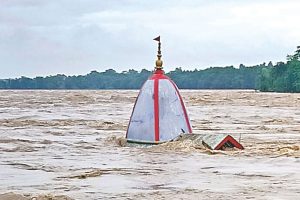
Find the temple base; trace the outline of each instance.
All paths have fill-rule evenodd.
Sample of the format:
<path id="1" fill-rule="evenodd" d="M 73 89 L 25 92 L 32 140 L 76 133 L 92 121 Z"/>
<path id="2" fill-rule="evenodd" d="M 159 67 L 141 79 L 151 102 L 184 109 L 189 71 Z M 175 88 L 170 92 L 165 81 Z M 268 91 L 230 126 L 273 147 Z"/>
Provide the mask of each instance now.
<path id="1" fill-rule="evenodd" d="M 230 135 L 224 134 L 182 134 L 177 137 L 169 141 L 157 141 L 153 142 L 151 141 L 135 140 L 131 140 L 127 139 L 127 143 L 129 144 L 148 145 L 156 145 L 168 142 L 177 141 L 184 141 L 189 140 L 193 141 L 195 145 L 203 146 L 203 145 L 208 148 L 214 150 L 225 150 L 228 148 L 233 148 L 244 149 L 244 147 L 236 140 Z"/>
<path id="2" fill-rule="evenodd" d="M 167 141 L 159 141 L 155 142 L 149 141 L 135 140 L 133 140 L 127 139 L 127 143 L 137 144 L 152 145 L 163 144 L 161 143 L 169 142 Z"/>

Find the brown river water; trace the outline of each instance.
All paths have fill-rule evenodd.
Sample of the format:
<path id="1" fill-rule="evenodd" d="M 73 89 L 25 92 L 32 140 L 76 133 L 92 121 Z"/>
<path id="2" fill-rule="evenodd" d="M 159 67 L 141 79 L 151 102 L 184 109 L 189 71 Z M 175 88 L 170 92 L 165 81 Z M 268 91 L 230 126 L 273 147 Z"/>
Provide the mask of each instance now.
<path id="1" fill-rule="evenodd" d="M 154 146 L 123 146 L 124 138 L 129 119 L 138 91 L 134 90 L 40 91 L 1 91 L 0 92 L 0 195 L 0 199 L 158 199 L 300 199 L 300 94 L 278 93 L 262 93 L 253 91 L 225 90 L 182 90 L 181 94 L 187 107 L 194 133 L 227 133 L 232 135 L 244 145 L 245 150 L 213 151 L 203 148 L 197 148 L 190 142 L 172 142 Z"/>

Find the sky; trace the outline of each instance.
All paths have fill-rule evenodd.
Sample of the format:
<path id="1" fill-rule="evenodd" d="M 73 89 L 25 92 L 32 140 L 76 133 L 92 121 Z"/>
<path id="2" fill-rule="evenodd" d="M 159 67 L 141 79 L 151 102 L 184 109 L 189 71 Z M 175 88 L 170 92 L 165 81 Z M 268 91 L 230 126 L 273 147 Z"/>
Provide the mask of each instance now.
<path id="1" fill-rule="evenodd" d="M 300 28 L 299 24 L 300 14 L 300 0 L 294 0 L 151 0 L 10 0 L 0 0 L 0 78 L 13 78 L 23 76 L 31 77 L 61 74 L 71 75 L 86 74 L 93 70 L 102 71 L 112 68 L 119 72 L 131 69 L 139 70 L 144 69 L 153 70 L 157 52 L 157 43 L 152 39 L 161 34 L 163 62 L 165 71 L 169 71 L 179 67 L 183 69 L 202 69 L 213 66 L 238 66 L 242 63 L 249 66 L 263 63 L 285 61 L 287 54 L 292 54 L 300 43 Z"/>

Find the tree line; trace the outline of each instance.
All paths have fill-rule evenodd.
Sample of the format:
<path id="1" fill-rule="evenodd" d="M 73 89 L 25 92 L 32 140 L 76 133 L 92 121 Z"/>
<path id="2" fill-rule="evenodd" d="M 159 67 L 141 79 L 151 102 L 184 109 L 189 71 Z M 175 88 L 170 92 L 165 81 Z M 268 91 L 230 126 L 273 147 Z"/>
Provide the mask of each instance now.
<path id="1" fill-rule="evenodd" d="M 300 56 L 300 46 L 298 46 L 297 49 L 294 54 L 290 55 L 287 56 L 287 61 L 286 63 L 280 62 L 274 67 L 264 68 L 262 68 L 260 78 L 260 85 L 259 89 L 262 91 L 286 92 L 300 92 L 300 60 L 299 62 Z"/>
<path id="2" fill-rule="evenodd" d="M 119 73 L 112 69 L 110 69 L 103 72 L 91 71 L 88 75 L 70 76 L 60 74 L 53 76 L 30 78 L 24 77 L 13 79 L 8 79 L 0 80 L 0 88 L 3 89 L 139 89 L 142 85 L 153 72 L 145 69 L 141 70 L 140 72 L 133 69 Z M 214 67 L 203 70 L 182 70 L 182 68 L 178 68 L 166 74 L 177 84 L 179 88 L 186 89 L 251 89 L 255 88 L 257 79 L 261 66 L 247 67 L 242 65 L 237 69 L 232 66 L 226 67 Z"/>
<path id="3" fill-rule="evenodd" d="M 287 56 L 287 63 L 279 62 L 275 65 L 271 62 L 253 66 L 246 66 L 242 64 L 237 68 L 232 66 L 222 67 L 212 67 L 202 70 L 195 69 L 193 70 L 183 70 L 180 67 L 166 74 L 182 89 L 254 89 L 264 91 L 287 92 L 300 92 L 300 47 L 298 47 L 294 54 Z M 61 74 L 51 76 L 31 78 L 24 77 L 13 79 L 0 79 L 0 89 L 139 89 L 142 85 L 153 72 L 145 69 L 138 71 L 132 69 L 119 73 L 112 69 L 102 72 L 92 71 L 86 75 L 68 76 Z"/>

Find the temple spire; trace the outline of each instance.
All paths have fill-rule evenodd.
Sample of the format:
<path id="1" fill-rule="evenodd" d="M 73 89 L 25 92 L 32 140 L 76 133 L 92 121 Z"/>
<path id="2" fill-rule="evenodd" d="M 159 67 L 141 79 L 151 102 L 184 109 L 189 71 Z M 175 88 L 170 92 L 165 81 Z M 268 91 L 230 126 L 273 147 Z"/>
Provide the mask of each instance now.
<path id="1" fill-rule="evenodd" d="M 158 52 L 157 56 L 156 65 L 155 69 L 157 70 L 161 70 L 163 69 L 162 64 L 163 66 L 163 61 L 161 59 L 162 55 L 161 54 L 161 47 L 160 36 L 157 37 L 152 40 L 158 41 Z"/>

